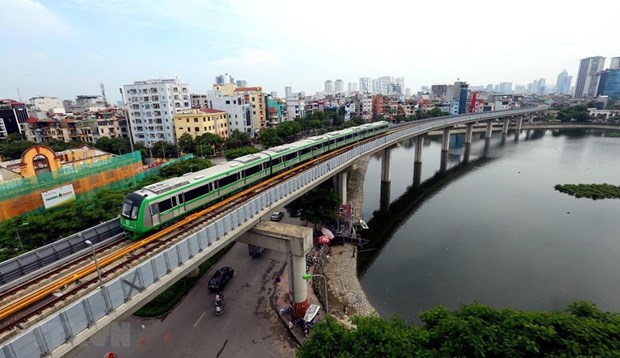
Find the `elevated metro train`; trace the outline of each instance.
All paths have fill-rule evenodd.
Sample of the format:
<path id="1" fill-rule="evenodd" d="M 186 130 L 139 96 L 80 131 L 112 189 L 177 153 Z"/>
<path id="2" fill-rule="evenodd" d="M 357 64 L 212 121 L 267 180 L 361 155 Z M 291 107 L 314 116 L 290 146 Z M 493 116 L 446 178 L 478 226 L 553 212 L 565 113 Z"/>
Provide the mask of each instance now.
<path id="1" fill-rule="evenodd" d="M 168 223 L 215 202 L 219 199 L 231 194 L 284 170 L 300 163 L 359 140 L 388 132 L 389 122 L 380 121 L 327 133 L 265 150 L 261 152 L 240 157 L 197 172 L 188 173 L 180 177 L 173 178 L 149 185 L 126 195 L 121 211 L 120 223 L 129 236 L 136 239 Z"/>

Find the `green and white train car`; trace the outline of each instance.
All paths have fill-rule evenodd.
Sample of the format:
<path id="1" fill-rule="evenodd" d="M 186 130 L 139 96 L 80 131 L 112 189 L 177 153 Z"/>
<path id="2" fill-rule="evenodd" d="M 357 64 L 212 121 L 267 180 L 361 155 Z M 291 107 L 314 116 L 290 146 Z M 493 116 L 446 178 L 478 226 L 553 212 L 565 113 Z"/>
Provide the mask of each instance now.
<path id="1" fill-rule="evenodd" d="M 128 194 L 122 207 L 120 222 L 125 231 L 135 239 L 189 213 L 213 203 L 224 197 L 260 181 L 265 178 L 303 162 L 351 143 L 386 132 L 388 128 L 388 122 L 375 122 L 309 138 L 292 143 L 268 149 L 259 153 L 247 155 L 197 172 L 188 173 L 181 177 L 168 179 L 158 183 L 152 184 Z"/>

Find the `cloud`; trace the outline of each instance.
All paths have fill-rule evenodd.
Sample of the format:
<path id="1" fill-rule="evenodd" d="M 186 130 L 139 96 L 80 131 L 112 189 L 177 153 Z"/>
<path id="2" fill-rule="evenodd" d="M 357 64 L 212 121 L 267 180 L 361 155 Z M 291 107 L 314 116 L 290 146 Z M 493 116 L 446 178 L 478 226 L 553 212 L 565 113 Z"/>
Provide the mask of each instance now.
<path id="1" fill-rule="evenodd" d="M 70 29 L 69 25 L 40 2 L 35 0 L 3 0 L 2 11 L 0 11 L 0 34 L 7 32 L 13 36 L 16 35 L 36 36 L 45 35 L 60 35 L 68 33 Z"/>
<path id="2" fill-rule="evenodd" d="M 275 66 L 279 62 L 277 56 L 272 52 L 268 50 L 255 48 L 243 48 L 238 51 L 238 56 L 232 57 L 227 57 L 220 59 L 210 61 L 208 65 L 219 68 L 229 68 L 242 67 L 253 68 L 270 67 Z"/>

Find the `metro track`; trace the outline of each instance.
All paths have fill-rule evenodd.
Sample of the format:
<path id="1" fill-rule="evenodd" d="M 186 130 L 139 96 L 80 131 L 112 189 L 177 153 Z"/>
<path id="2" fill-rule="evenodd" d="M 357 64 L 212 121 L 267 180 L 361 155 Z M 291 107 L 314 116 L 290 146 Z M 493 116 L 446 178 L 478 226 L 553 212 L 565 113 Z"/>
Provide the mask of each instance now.
<path id="1" fill-rule="evenodd" d="M 359 145 L 410 127 L 419 125 L 423 121 L 417 121 L 409 125 L 400 126 L 396 129 L 391 129 L 386 133 L 356 142 L 300 164 L 230 196 L 202 210 L 188 215 L 184 218 L 138 241 L 122 240 L 98 249 L 98 260 L 103 282 L 99 282 L 95 264 L 92 260 L 92 254 L 87 250 L 82 256 L 63 265 L 57 269 L 42 275 L 0 294 L 0 340 L 14 333 L 18 333 L 30 324 L 43 318 L 45 311 L 70 304 L 75 299 L 89 292 L 87 289 L 113 278 L 159 251 L 163 247 L 173 244 L 184 237 L 184 233 L 198 230 L 215 218 L 225 214 L 236 206 L 296 175 L 311 168 L 315 165 L 351 149 Z"/>

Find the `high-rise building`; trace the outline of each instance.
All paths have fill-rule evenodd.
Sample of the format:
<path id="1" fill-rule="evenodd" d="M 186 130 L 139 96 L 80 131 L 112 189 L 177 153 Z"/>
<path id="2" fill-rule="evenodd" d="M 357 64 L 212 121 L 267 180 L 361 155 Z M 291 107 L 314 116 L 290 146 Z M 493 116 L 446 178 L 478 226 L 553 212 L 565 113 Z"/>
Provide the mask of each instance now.
<path id="1" fill-rule="evenodd" d="M 235 81 L 236 86 L 239 87 L 246 87 L 247 85 L 247 81 L 245 80 L 239 80 Z"/>
<path id="2" fill-rule="evenodd" d="M 285 98 L 293 97 L 292 96 L 292 87 L 290 86 L 286 86 L 285 89 Z"/>
<path id="3" fill-rule="evenodd" d="M 367 94 L 372 93 L 372 89 L 371 84 L 372 86 L 372 81 L 370 77 L 360 77 L 359 84 L 359 89 L 360 93 L 365 94 Z"/>
<path id="4" fill-rule="evenodd" d="M 556 83 L 556 93 L 563 94 L 568 94 L 570 91 L 571 84 L 572 80 L 572 76 L 568 76 L 568 71 L 564 70 L 558 75 Z"/>
<path id="5" fill-rule="evenodd" d="M 332 80 L 329 80 L 325 81 L 325 94 L 334 94 L 335 92 L 335 88 L 334 83 Z"/>
<path id="6" fill-rule="evenodd" d="M 512 82 L 501 82 L 499 85 L 499 92 L 503 94 L 511 94 L 512 92 Z"/>
<path id="7" fill-rule="evenodd" d="M 609 69 L 620 69 L 620 57 L 615 57 L 611 58 L 611 61 Z"/>
<path id="8" fill-rule="evenodd" d="M 431 85 L 431 93 L 432 93 L 438 96 L 445 96 L 446 94 L 447 89 L 447 85 Z"/>
<path id="9" fill-rule="evenodd" d="M 343 93 L 344 91 L 344 81 L 341 79 L 337 79 L 335 82 L 335 93 Z"/>
<path id="10" fill-rule="evenodd" d="M 357 83 L 353 82 L 349 82 L 348 85 L 348 92 L 351 93 L 356 92 L 358 88 L 357 85 Z"/>
<path id="11" fill-rule="evenodd" d="M 242 96 L 245 100 L 251 106 L 252 130 L 251 136 L 254 137 L 258 132 L 266 127 L 266 121 L 267 115 L 264 95 L 260 86 L 255 86 L 253 87 L 242 87 L 235 89 L 234 93 L 238 96 Z"/>
<path id="12" fill-rule="evenodd" d="M 607 96 L 611 99 L 616 100 L 620 99 L 620 67 L 615 69 L 608 69 L 601 72 L 600 77 L 599 86 L 597 92 L 599 96 Z"/>
<path id="13" fill-rule="evenodd" d="M 206 108 L 208 107 L 207 96 L 206 94 L 190 94 L 191 103 L 191 107 L 194 108 Z"/>
<path id="14" fill-rule="evenodd" d="M 158 79 L 142 81 L 136 81 L 130 85 L 124 85 L 124 96 L 128 110 L 132 136 L 135 142 L 142 142 L 148 147 L 157 141 L 166 141 L 170 143 L 175 143 L 176 137 L 174 132 L 173 117 L 177 112 L 190 109 L 191 105 L 188 85 L 181 82 L 177 79 Z"/>
<path id="15" fill-rule="evenodd" d="M 215 84 L 219 85 L 235 83 L 234 80 L 233 76 L 232 78 L 228 73 L 223 74 L 225 75 L 220 75 L 215 77 Z"/>
<path id="16" fill-rule="evenodd" d="M 11 99 L 2 99 L 0 102 L 0 139 L 6 138 L 9 134 L 18 133 L 22 133 L 21 123 L 26 123 L 29 115 L 25 104 Z"/>
<path id="17" fill-rule="evenodd" d="M 601 72 L 604 69 L 605 57 L 599 56 L 591 57 L 580 60 L 580 64 L 574 96 L 576 98 L 595 97 Z"/>

